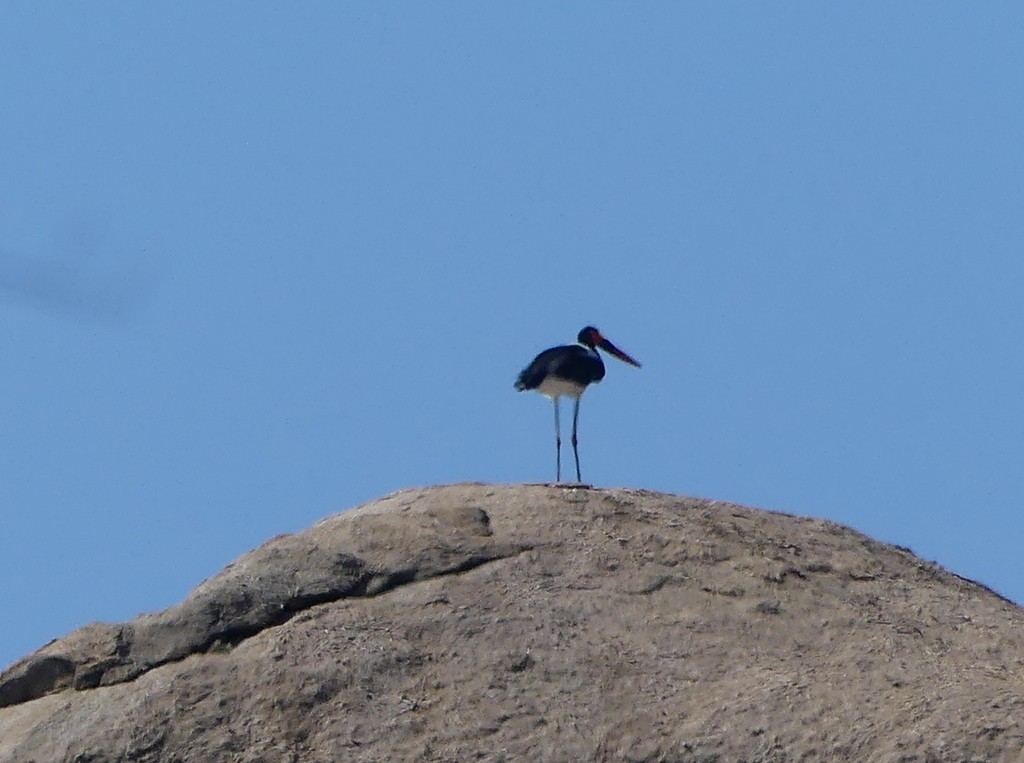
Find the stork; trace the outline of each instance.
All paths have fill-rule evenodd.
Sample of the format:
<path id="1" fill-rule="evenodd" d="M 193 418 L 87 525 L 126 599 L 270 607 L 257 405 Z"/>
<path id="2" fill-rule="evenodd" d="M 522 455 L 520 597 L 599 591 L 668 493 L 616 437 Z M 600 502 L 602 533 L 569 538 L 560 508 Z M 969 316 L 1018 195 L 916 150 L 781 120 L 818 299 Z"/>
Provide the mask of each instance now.
<path id="1" fill-rule="evenodd" d="M 542 352 L 520 373 L 515 384 L 517 391 L 533 390 L 553 400 L 554 407 L 556 444 L 556 482 L 560 482 L 561 450 L 559 398 L 563 396 L 574 398 L 572 434 L 571 441 L 574 453 L 577 483 L 581 481 L 577 433 L 580 402 L 581 397 L 589 385 L 601 381 L 605 375 L 605 368 L 597 347 L 624 362 L 639 368 L 641 364 L 606 339 L 597 328 L 588 325 L 579 332 L 576 344 L 553 347 Z"/>

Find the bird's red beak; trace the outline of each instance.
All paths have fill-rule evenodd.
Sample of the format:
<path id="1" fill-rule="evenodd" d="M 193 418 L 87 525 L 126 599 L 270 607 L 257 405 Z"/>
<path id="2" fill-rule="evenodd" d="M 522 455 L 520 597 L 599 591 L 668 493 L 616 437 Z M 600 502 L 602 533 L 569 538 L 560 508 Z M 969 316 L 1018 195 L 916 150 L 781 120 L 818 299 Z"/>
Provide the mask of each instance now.
<path id="1" fill-rule="evenodd" d="M 597 346 L 624 362 L 640 368 L 641 364 L 632 357 L 617 347 L 602 335 L 598 334 L 598 339 Z"/>

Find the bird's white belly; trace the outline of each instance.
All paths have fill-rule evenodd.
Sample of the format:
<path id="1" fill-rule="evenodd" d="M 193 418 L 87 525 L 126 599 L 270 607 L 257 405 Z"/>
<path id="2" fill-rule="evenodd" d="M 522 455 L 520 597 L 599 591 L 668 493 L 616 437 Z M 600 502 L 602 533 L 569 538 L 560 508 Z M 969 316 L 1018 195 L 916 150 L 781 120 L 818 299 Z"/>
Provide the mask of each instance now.
<path id="1" fill-rule="evenodd" d="M 535 390 L 541 394 L 551 398 L 556 398 L 561 396 L 565 396 L 575 398 L 579 398 L 585 390 L 586 386 L 564 379 L 554 376 L 547 376 Z"/>

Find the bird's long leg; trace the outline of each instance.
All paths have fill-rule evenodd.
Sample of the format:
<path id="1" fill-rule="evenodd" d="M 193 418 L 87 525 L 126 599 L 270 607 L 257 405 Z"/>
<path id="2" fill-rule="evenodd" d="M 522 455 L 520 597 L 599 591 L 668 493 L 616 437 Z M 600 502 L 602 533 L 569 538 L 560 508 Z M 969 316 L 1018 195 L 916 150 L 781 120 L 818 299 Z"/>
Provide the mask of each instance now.
<path id="1" fill-rule="evenodd" d="M 574 453 L 577 478 L 577 483 L 582 482 L 580 473 L 580 469 L 577 445 L 577 430 L 580 402 L 580 398 L 576 396 L 574 404 L 573 426 L 571 439 Z"/>
<path id="2" fill-rule="evenodd" d="M 561 444 L 560 433 L 559 408 L 559 397 L 553 397 L 556 441 L 556 483 L 560 481 L 560 448 Z"/>

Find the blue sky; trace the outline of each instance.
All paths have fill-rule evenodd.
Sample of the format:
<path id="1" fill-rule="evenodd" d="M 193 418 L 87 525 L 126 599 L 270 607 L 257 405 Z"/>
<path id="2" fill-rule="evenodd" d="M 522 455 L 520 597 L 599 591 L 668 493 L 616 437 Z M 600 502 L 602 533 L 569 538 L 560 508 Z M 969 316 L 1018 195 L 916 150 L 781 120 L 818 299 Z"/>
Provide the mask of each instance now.
<path id="1" fill-rule="evenodd" d="M 0 540 L 0 666 L 87 621 L 125 619 L 170 605 L 236 557 L 272 536 L 401 488 L 458 481 L 538 482 L 553 478 L 552 415 L 547 400 L 511 389 L 517 372 L 541 349 L 567 341 L 589 322 L 645 364 L 641 371 L 609 359 L 607 379 L 583 399 L 580 436 L 583 478 L 598 485 L 643 487 L 828 518 L 910 549 L 1023 602 L 1022 511 L 1024 216 L 1024 8 L 1014 3 L 516 3 L 92 3 L 85 5 L 19 2 L 0 7 L 0 320 L 4 370 L 0 377 Z"/>

